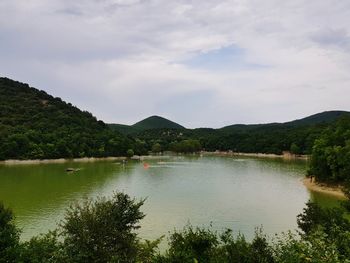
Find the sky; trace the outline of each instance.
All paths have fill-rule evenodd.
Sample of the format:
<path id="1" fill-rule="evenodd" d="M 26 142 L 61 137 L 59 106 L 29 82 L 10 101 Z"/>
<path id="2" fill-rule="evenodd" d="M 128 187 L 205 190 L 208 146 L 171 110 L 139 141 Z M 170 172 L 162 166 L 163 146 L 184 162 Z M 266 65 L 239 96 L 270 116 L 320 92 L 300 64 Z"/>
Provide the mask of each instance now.
<path id="1" fill-rule="evenodd" d="M 90 112 L 107 123 L 117 123 L 132 124 L 151 115 L 160 115 L 190 128 L 199 127 L 218 127 L 238 123 L 260 123 L 289 121 L 327 110 L 350 110 L 350 0 L 220 0 L 25 0 L 0 0 L 0 75 L 24 82 Z"/>

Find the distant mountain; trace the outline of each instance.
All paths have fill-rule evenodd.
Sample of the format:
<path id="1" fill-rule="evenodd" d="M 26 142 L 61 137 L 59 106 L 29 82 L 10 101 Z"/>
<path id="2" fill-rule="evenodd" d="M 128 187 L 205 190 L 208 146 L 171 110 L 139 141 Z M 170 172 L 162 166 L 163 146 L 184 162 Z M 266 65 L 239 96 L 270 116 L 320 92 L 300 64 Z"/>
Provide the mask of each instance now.
<path id="1" fill-rule="evenodd" d="M 152 116 L 138 122 L 133 125 L 132 126 L 137 129 L 147 130 L 152 129 L 185 129 L 185 127 L 181 126 L 181 125 L 162 117 L 158 116 Z"/>
<path id="2" fill-rule="evenodd" d="M 284 123 L 284 124 L 293 125 L 305 125 L 320 124 L 324 123 L 324 124 L 333 122 L 342 116 L 350 116 L 350 112 L 346 111 L 327 111 L 319 113 L 307 117 L 289 122 Z"/>
<path id="3" fill-rule="evenodd" d="M 319 113 L 300 119 L 294 120 L 289 122 L 279 123 L 256 124 L 237 124 L 226 126 L 218 130 L 229 132 L 230 131 L 246 131 L 258 129 L 274 128 L 283 127 L 294 127 L 311 125 L 315 125 L 328 124 L 336 121 L 339 117 L 344 116 L 350 116 L 350 112 L 346 111 L 324 111 L 326 112 Z"/>
<path id="4" fill-rule="evenodd" d="M 158 116 L 151 116 L 147 118 L 136 123 L 132 125 L 114 124 L 109 124 L 110 128 L 118 131 L 124 134 L 133 134 L 144 131 L 148 130 L 161 129 L 185 129 L 185 127 L 184 127 L 179 124 L 165 118 Z"/>

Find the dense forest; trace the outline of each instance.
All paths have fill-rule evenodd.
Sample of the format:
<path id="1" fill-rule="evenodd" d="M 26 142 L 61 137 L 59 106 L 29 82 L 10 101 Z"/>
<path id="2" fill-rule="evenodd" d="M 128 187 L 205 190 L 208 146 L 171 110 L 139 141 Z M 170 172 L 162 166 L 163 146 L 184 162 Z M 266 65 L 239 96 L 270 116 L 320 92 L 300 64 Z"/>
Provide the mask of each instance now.
<path id="1" fill-rule="evenodd" d="M 189 225 L 182 230 L 176 230 L 169 235 L 167 251 L 159 252 L 158 246 L 163 238 L 152 241 L 141 239 L 137 233 L 141 221 L 146 215 L 140 210 L 145 200 L 136 200 L 123 193 L 116 193 L 110 198 L 98 198 L 94 200 L 88 199 L 83 202 L 74 204 L 67 209 L 65 217 L 57 229 L 46 234 L 37 236 L 26 242 L 20 241 L 20 230 L 15 226 L 12 211 L 0 203 L 0 262 L 25 262 L 30 263 L 49 262 L 53 263 L 64 262 L 84 262 L 155 263 L 256 263 L 331 263 L 350 262 L 350 222 L 344 215 L 345 210 L 341 208 L 321 208 L 317 204 L 308 202 L 303 212 L 297 218 L 299 232 L 290 232 L 276 235 L 272 240 L 264 234 L 262 229 L 257 229 L 254 238 L 249 242 L 242 234 L 234 235 L 231 229 L 219 233 L 209 228 L 196 228 Z"/>
<path id="2" fill-rule="evenodd" d="M 28 85 L 5 78 L 0 78 L 0 159 L 32 159 L 57 158 L 118 156 L 125 155 L 128 149 L 133 148 L 136 153 L 145 155 L 146 151 L 138 141 L 110 129 L 103 121 L 98 121 L 90 112 L 82 111 L 68 103 L 63 102 L 60 98 L 55 98 L 42 91 L 29 87 Z"/>
<path id="3" fill-rule="evenodd" d="M 308 121 L 300 120 L 292 122 L 256 125 L 235 125 L 226 127 L 219 129 L 202 128 L 194 129 L 152 129 L 140 131 L 132 136 L 143 141 L 150 147 L 155 144 L 159 144 L 163 151 L 176 149 L 175 144 L 179 144 L 183 141 L 196 141 L 196 145 L 200 144 L 200 149 L 208 151 L 226 151 L 231 150 L 235 152 L 258 153 L 267 153 L 282 154 L 283 151 L 290 151 L 295 154 L 311 154 L 313 145 L 315 140 L 320 137 L 322 133 L 340 117 L 349 114 L 346 112 L 326 112 L 318 116 L 316 120 L 312 118 Z"/>
<path id="4" fill-rule="evenodd" d="M 350 117 L 344 116 L 335 123 L 327 128 L 315 142 L 312 151 L 309 172 L 308 170 L 309 175 L 315 176 L 318 181 L 326 181 L 332 183 L 350 183 Z"/>
<path id="5" fill-rule="evenodd" d="M 312 154 L 315 140 L 323 136 L 325 132 L 332 133 L 336 120 L 344 116 L 349 116 L 350 112 L 338 111 L 333 111 L 316 114 L 302 119 L 284 123 L 276 123 L 252 125 L 233 125 L 224 127 L 220 129 L 200 128 L 196 129 L 187 129 L 176 123 L 158 116 L 152 116 L 132 125 L 108 124 L 96 119 L 90 112 L 82 111 L 72 105 L 25 84 L 5 78 L 0 78 L 0 159 L 31 159 L 89 157 L 122 156 L 134 154 L 140 155 L 150 152 L 157 152 L 170 151 L 186 153 L 195 152 L 202 150 L 211 151 L 229 151 L 256 153 L 271 153 L 280 154 L 284 151 L 290 151 L 295 154 Z M 345 141 L 343 141 L 340 147 L 345 147 Z"/>

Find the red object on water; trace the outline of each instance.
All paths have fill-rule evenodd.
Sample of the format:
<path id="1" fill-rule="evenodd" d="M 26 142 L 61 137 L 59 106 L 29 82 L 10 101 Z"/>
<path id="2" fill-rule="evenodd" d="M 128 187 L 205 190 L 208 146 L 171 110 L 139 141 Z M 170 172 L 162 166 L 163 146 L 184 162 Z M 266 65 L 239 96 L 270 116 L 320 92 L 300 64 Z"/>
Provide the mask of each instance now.
<path id="1" fill-rule="evenodd" d="M 147 163 L 143 163 L 143 165 L 144 169 L 148 169 L 149 168 L 149 164 Z"/>

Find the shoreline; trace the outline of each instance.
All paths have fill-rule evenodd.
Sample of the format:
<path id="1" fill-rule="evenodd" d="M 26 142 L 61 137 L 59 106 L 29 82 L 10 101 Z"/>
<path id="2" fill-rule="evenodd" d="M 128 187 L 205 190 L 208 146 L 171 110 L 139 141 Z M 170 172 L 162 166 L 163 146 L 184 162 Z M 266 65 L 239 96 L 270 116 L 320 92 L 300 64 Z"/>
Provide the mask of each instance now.
<path id="1" fill-rule="evenodd" d="M 73 158 L 69 158 L 47 159 L 32 159 L 24 160 L 12 159 L 0 161 L 0 165 L 24 165 L 43 164 L 58 163 L 79 162 L 89 162 L 110 161 L 114 161 L 133 160 L 140 161 L 148 159 L 159 158 L 168 158 L 168 156 L 160 155 L 144 155 L 140 156 L 136 155 L 132 157 L 127 157 L 123 156 L 115 157 L 112 156 L 108 157 L 91 157 Z"/>
<path id="2" fill-rule="evenodd" d="M 119 161 L 129 159 L 125 156 L 117 157 L 110 157 L 93 157 L 71 158 L 45 159 L 26 159 L 28 160 L 11 159 L 0 161 L 0 165 L 4 165 L 37 164 L 60 163 L 75 162 L 85 162 L 108 161 Z M 213 152 L 201 151 L 200 154 L 203 155 L 224 156 L 222 157 L 228 156 L 232 157 L 237 156 L 249 157 L 258 158 L 281 158 L 285 160 L 308 160 L 309 156 L 307 155 L 295 155 L 285 151 L 282 155 L 261 153 L 247 153 L 227 151 L 217 151 Z M 151 155 L 147 155 L 145 156 L 136 156 L 129 158 L 135 160 L 141 160 L 145 158 L 151 158 L 155 156 Z M 156 157 L 160 157 L 164 155 L 156 155 Z"/>
<path id="3" fill-rule="evenodd" d="M 310 156 L 306 155 L 298 155 L 292 154 L 288 152 L 284 152 L 284 153 L 280 155 L 276 154 L 258 153 L 247 153 L 239 152 L 225 151 L 221 151 L 209 152 L 203 151 L 200 153 L 206 155 L 225 156 L 242 156 L 247 157 L 266 158 L 281 158 L 287 160 L 308 160 Z"/>
<path id="4" fill-rule="evenodd" d="M 10 159 L 8 160 L 0 161 L 0 165 L 19 165 L 24 164 L 22 165 L 31 164 L 40 164 L 57 163 L 78 162 L 87 162 L 106 161 L 110 161 L 125 160 L 128 158 L 124 157 L 86 157 L 82 158 L 74 158 L 68 159 L 70 158 L 48 159 L 43 159 L 23 160 Z"/>
<path id="5" fill-rule="evenodd" d="M 340 185 L 335 186 L 331 186 L 326 184 L 318 183 L 314 181 L 312 181 L 311 183 L 310 178 L 305 178 L 301 180 L 303 184 L 309 191 L 317 192 L 329 195 L 332 195 L 337 198 L 345 200 L 346 198 L 345 194 L 343 193 L 342 188 Z"/>

